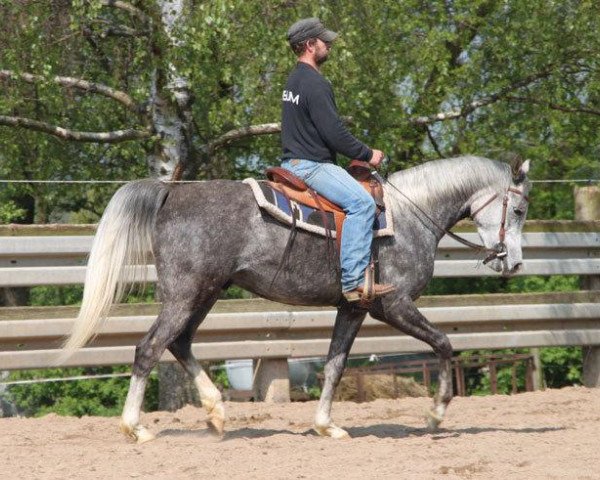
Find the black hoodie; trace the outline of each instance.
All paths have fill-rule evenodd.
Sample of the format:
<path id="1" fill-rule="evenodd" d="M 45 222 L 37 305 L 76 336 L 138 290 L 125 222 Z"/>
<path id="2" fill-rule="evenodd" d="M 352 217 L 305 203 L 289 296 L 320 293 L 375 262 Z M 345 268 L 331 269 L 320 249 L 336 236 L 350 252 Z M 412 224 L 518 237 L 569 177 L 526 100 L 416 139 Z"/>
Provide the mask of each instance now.
<path id="1" fill-rule="evenodd" d="M 290 73 L 282 95 L 282 131 L 281 136 L 283 151 L 282 159 L 305 159 L 321 162 L 336 163 L 336 153 L 340 153 L 349 158 L 367 161 L 372 157 L 372 150 L 354 137 L 345 127 L 338 114 L 333 92 L 330 84 L 319 72 L 309 65 L 299 61 L 294 70 Z"/>

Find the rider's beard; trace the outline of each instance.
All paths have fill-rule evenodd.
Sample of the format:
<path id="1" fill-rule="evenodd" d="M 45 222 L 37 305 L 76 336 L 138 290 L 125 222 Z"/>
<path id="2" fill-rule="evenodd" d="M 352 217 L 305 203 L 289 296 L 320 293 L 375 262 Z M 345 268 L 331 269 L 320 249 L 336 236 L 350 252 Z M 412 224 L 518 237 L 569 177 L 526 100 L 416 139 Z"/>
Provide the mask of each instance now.
<path id="1" fill-rule="evenodd" d="M 320 55 L 317 55 L 315 59 L 316 64 L 319 66 L 326 62 L 328 58 L 328 53 L 327 51 Z"/>

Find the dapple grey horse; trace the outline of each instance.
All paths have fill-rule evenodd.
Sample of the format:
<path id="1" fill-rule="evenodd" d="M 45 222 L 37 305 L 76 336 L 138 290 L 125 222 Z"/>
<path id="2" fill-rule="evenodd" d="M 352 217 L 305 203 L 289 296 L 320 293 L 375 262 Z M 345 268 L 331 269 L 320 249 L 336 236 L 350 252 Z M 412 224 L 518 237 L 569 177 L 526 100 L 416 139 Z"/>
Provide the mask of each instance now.
<path id="1" fill-rule="evenodd" d="M 326 239 L 307 232 L 298 231 L 282 273 L 276 282 L 270 282 L 278 269 L 288 238 L 288 228 L 259 209 L 249 187 L 238 181 L 219 180 L 185 184 L 170 184 L 149 180 L 133 182 L 122 187 L 112 198 L 100 222 L 90 255 L 82 305 L 71 335 L 64 347 L 64 354 L 69 355 L 86 343 L 106 318 L 112 304 L 120 299 L 131 279 L 132 265 L 144 264 L 154 256 L 162 309 L 155 322 L 136 348 L 132 376 L 121 420 L 121 431 L 142 443 L 154 436 L 138 422 L 148 375 L 167 348 L 193 378 L 208 416 L 209 427 L 219 433 L 223 433 L 225 414 L 221 395 L 191 352 L 191 341 L 198 327 L 216 301 L 222 289 L 235 284 L 269 300 L 298 305 L 330 305 L 338 308 L 326 365 L 324 385 L 315 419 L 315 430 L 321 435 L 342 438 L 348 434 L 331 420 L 332 397 L 342 375 L 352 345 L 366 314 L 431 345 L 440 362 L 439 386 L 428 421 L 433 428 L 439 424 L 452 397 L 451 363 L 452 349 L 449 339 L 421 314 L 414 303 L 432 277 L 436 247 L 444 234 L 440 227 L 448 229 L 461 219 L 472 215 L 485 247 L 498 253 L 487 265 L 506 276 L 514 273 L 522 266 L 521 233 L 527 210 L 529 161 L 512 168 L 507 164 L 478 157 L 467 156 L 431 162 L 391 175 L 384 186 L 395 229 L 395 236 L 375 239 L 379 261 L 379 282 L 396 285 L 396 292 L 376 301 L 367 309 L 343 302 L 335 262 L 324 261 L 328 247 Z"/>

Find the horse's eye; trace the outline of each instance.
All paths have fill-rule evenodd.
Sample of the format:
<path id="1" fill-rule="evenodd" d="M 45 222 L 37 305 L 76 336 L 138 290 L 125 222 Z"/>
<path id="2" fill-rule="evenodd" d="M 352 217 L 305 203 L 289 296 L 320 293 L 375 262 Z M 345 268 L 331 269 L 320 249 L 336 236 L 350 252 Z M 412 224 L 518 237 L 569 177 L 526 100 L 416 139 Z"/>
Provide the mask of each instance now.
<path id="1" fill-rule="evenodd" d="M 524 213 L 525 212 L 521 209 L 517 207 L 516 206 L 513 210 L 516 216 L 522 216 Z"/>

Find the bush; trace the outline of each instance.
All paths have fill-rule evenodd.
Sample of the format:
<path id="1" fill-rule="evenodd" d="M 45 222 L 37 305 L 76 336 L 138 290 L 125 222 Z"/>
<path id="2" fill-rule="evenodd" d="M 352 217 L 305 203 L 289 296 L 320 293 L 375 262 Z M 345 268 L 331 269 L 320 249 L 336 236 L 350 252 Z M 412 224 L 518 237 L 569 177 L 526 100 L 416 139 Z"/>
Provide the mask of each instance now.
<path id="1" fill-rule="evenodd" d="M 547 387 L 552 388 L 558 388 L 571 385 L 581 384 L 582 380 L 582 347 L 554 347 L 552 348 L 543 348 L 540 352 L 540 356 L 544 369 L 544 379 Z"/>
<path id="2" fill-rule="evenodd" d="M 120 415 L 128 391 L 129 377 L 114 377 L 109 378 L 69 381 L 58 381 L 8 386 L 8 399 L 14 403 L 19 413 L 25 415 L 41 416 L 51 412 L 61 415 L 81 416 L 85 415 L 104 416 Z M 33 370 L 11 373 L 7 381 L 12 381 L 47 378 L 62 378 L 75 376 L 120 373 L 129 372 L 129 367 L 102 367 L 98 368 L 77 368 Z M 145 410 L 155 410 L 158 406 L 158 382 L 156 376 L 151 376 L 146 390 L 145 403 Z"/>
<path id="3" fill-rule="evenodd" d="M 550 347 L 540 349 L 540 358 L 542 365 L 545 384 L 548 388 L 558 388 L 581 384 L 582 366 L 582 347 Z M 485 369 L 472 369 L 465 370 L 465 380 L 468 395 L 486 395 L 491 393 L 491 386 L 489 372 Z M 497 367 L 497 392 L 503 394 L 510 394 L 512 390 L 512 365 Z M 467 358 L 471 355 L 525 354 L 530 353 L 530 349 L 504 349 L 502 350 L 482 350 L 462 352 L 459 356 Z M 525 391 L 525 384 L 526 367 L 524 362 L 518 362 L 517 367 L 517 391 Z"/>

